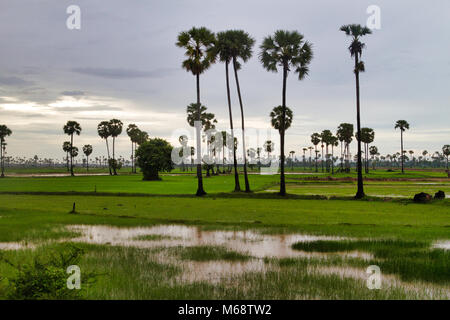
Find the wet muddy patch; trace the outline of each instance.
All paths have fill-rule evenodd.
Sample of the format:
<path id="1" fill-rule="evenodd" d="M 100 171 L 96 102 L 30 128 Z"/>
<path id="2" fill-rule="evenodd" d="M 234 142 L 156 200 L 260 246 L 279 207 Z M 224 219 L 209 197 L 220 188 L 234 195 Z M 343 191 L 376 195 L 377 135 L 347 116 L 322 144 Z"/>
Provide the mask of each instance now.
<path id="1" fill-rule="evenodd" d="M 128 246 L 141 248 L 174 247 L 222 246 L 233 251 L 243 253 L 256 258 L 262 258 L 271 257 L 276 258 L 299 257 L 326 257 L 326 254 L 315 252 L 304 252 L 292 249 L 292 244 L 300 242 L 329 241 L 350 240 L 350 239 L 339 237 L 309 235 L 303 234 L 273 235 L 261 234 L 254 231 L 207 231 L 195 226 L 173 225 L 160 225 L 151 227 L 121 228 L 116 227 L 95 225 L 91 226 L 85 225 L 78 225 L 67 227 L 72 231 L 78 232 L 82 235 L 72 239 L 72 241 L 96 244 L 104 244 L 118 246 Z M 342 253 L 351 257 L 364 256 L 364 255 L 352 252 Z"/>

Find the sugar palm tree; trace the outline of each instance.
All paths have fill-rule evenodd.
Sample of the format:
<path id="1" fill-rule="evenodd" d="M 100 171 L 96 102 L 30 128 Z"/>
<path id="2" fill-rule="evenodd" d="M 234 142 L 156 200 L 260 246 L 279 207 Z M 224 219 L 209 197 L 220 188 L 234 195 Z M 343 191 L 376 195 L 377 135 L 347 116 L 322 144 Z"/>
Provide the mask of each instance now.
<path id="1" fill-rule="evenodd" d="M 395 125 L 395 129 L 400 129 L 401 135 L 401 165 L 402 173 L 404 173 L 404 161 L 403 142 L 403 132 L 409 129 L 409 123 L 405 120 L 398 120 Z"/>
<path id="2" fill-rule="evenodd" d="M 3 178 L 4 176 L 4 162 L 6 146 L 5 138 L 8 136 L 9 136 L 13 133 L 12 132 L 6 125 L 0 125 L 0 157 L 1 173 L 0 177 Z"/>
<path id="3" fill-rule="evenodd" d="M 318 153 L 317 146 L 321 141 L 321 137 L 319 133 L 313 133 L 311 136 L 311 142 L 313 143 L 315 150 L 315 171 L 318 172 L 318 161 L 317 157 Z"/>
<path id="4" fill-rule="evenodd" d="M 450 145 L 444 145 L 442 149 L 443 153 L 443 154 L 446 158 L 446 169 L 448 173 L 449 167 L 449 163 L 450 149 Z"/>
<path id="5" fill-rule="evenodd" d="M 364 62 L 360 60 L 365 44 L 360 41 L 362 36 L 366 35 L 371 34 L 371 30 L 367 27 L 355 24 L 350 25 L 345 25 L 340 28 L 341 31 L 345 32 L 346 35 L 352 37 L 352 41 L 348 49 L 349 49 L 351 55 L 354 59 L 354 69 L 356 84 L 356 93 L 357 115 L 357 136 L 359 137 L 361 132 L 360 109 L 360 94 L 359 73 L 365 71 Z M 356 199 L 360 199 L 365 196 L 364 192 L 362 172 L 361 145 L 361 139 L 358 139 L 357 143 L 358 145 L 357 163 L 358 177 L 358 185 L 357 192 L 355 196 Z"/>
<path id="6" fill-rule="evenodd" d="M 282 102 L 281 108 L 282 113 L 280 127 L 280 157 L 281 163 L 280 186 L 280 195 L 286 195 L 286 190 L 284 168 L 285 157 L 284 152 L 285 143 L 286 117 L 286 95 L 287 79 L 289 71 L 293 71 L 298 74 L 298 79 L 302 80 L 308 75 L 309 69 L 309 65 L 313 57 L 312 46 L 308 41 L 305 41 L 303 36 L 296 31 L 292 31 L 277 30 L 273 36 L 269 36 L 265 38 L 261 47 L 260 60 L 266 70 L 273 72 L 278 72 L 278 68 L 281 67 L 283 71 Z"/>
<path id="7" fill-rule="evenodd" d="M 103 140 L 104 138 L 106 143 L 107 149 L 107 158 L 108 162 L 109 174 L 112 175 L 111 165 L 110 156 L 109 146 L 108 139 L 111 135 L 109 123 L 108 121 L 103 121 L 98 124 L 97 129 L 98 134 Z"/>
<path id="8" fill-rule="evenodd" d="M 123 125 L 122 121 L 121 121 L 117 119 L 111 119 L 108 124 L 110 133 L 112 138 L 113 138 L 112 163 L 113 174 L 117 176 L 117 162 L 115 158 L 115 139 L 122 133 Z"/>
<path id="9" fill-rule="evenodd" d="M 69 121 L 64 125 L 63 129 L 64 133 L 70 136 L 70 140 L 71 150 L 74 150 L 73 139 L 74 134 L 79 135 L 80 135 L 82 129 L 79 123 L 75 121 Z M 73 165 L 73 159 L 74 157 L 72 152 L 70 152 L 70 168 L 71 176 L 74 176 Z"/>
<path id="10" fill-rule="evenodd" d="M 66 151 L 66 161 L 67 171 L 70 171 L 69 162 L 69 154 L 71 147 L 70 141 L 65 141 L 63 144 L 62 148 L 65 153 Z"/>
<path id="11" fill-rule="evenodd" d="M 269 161 L 270 161 L 270 156 L 274 149 L 274 144 L 271 140 L 267 140 L 264 144 L 263 146 L 266 153 L 267 153 Z"/>
<path id="12" fill-rule="evenodd" d="M 200 95 L 200 74 L 204 73 L 211 65 L 215 59 L 213 51 L 213 46 L 215 42 L 215 34 L 203 27 L 197 28 L 194 27 L 188 31 L 182 32 L 178 35 L 178 40 L 176 44 L 179 47 L 186 49 L 185 54 L 187 59 L 183 61 L 182 66 L 187 72 L 191 72 L 196 78 L 197 96 L 197 101 L 196 105 L 198 108 L 197 114 L 198 118 L 197 121 L 200 121 L 201 112 L 200 111 L 201 104 Z M 197 165 L 197 174 L 198 186 L 196 194 L 198 196 L 202 196 L 206 194 L 203 187 L 201 160 Z M 196 128 L 197 132 L 197 158 L 201 159 L 201 137 L 200 128 Z"/>
<path id="13" fill-rule="evenodd" d="M 361 128 L 361 142 L 364 143 L 365 163 L 365 172 L 369 174 L 369 167 L 368 163 L 369 159 L 369 145 L 374 141 L 375 135 L 374 131 L 372 128 L 368 128 L 364 127 L 365 128 Z"/>
<path id="14" fill-rule="evenodd" d="M 129 136 L 131 143 L 131 157 L 132 173 L 135 173 L 135 155 L 136 145 L 139 135 L 139 128 L 134 124 L 129 124 L 126 130 L 128 136 Z"/>
<path id="15" fill-rule="evenodd" d="M 229 65 L 232 60 L 232 55 L 231 51 L 233 42 L 232 31 L 225 31 L 217 34 L 217 39 L 216 43 L 214 47 L 215 55 L 218 56 L 220 61 L 225 63 L 225 68 L 226 86 L 228 107 L 231 135 L 231 141 L 234 141 L 234 129 L 232 113 L 231 100 L 230 88 L 229 77 Z M 233 147 L 233 161 L 235 182 L 235 186 L 234 191 L 240 191 L 240 185 L 237 164 L 236 151 Z"/>
<path id="16" fill-rule="evenodd" d="M 83 146 L 83 152 L 86 156 L 86 161 L 87 167 L 86 165 L 87 171 L 89 171 L 89 157 L 92 153 L 93 152 L 93 148 L 92 145 L 88 144 Z"/>
<path id="17" fill-rule="evenodd" d="M 255 40 L 247 33 L 242 30 L 234 30 L 230 31 L 232 36 L 231 47 L 231 53 L 233 61 L 233 66 L 236 85 L 240 107 L 241 115 L 242 139 L 242 143 L 244 163 L 245 192 L 251 192 L 248 178 L 247 167 L 246 151 L 245 138 L 245 128 L 244 111 L 241 93 L 239 80 L 238 75 L 238 71 L 241 67 L 242 63 L 240 61 L 245 63 L 251 58 L 252 54 L 252 48 L 255 42 Z"/>

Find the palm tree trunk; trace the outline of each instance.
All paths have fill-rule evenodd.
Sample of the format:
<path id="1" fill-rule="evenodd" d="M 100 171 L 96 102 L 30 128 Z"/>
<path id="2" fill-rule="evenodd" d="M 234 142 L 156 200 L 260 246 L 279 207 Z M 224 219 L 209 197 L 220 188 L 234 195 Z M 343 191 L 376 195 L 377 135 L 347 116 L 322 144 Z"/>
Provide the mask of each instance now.
<path id="1" fill-rule="evenodd" d="M 404 173 L 404 164 L 403 149 L 403 131 L 404 130 L 400 129 L 401 133 L 401 165 L 402 173 Z"/>
<path id="2" fill-rule="evenodd" d="M 317 156 L 318 154 L 317 149 L 317 145 L 315 145 L 315 172 L 318 172 L 318 160 Z"/>
<path id="3" fill-rule="evenodd" d="M 3 154 L 3 139 L 1 139 L 0 142 L 0 159 L 1 173 L 0 177 L 4 178 L 4 171 Z"/>
<path id="4" fill-rule="evenodd" d="M 360 87 L 359 83 L 358 56 L 358 52 L 355 55 L 355 73 L 356 85 L 357 119 L 357 135 L 358 137 L 357 142 L 358 148 L 357 163 L 358 181 L 358 185 L 357 192 L 355 196 L 356 199 L 360 199 L 365 196 L 364 192 L 363 183 L 362 171 L 361 150 L 361 132 L 360 109 Z"/>
<path id="5" fill-rule="evenodd" d="M 112 175 L 111 165 L 110 160 L 110 155 L 109 146 L 107 138 L 104 140 L 106 140 L 107 152 L 108 162 L 109 174 Z"/>
<path id="6" fill-rule="evenodd" d="M 117 175 L 116 168 L 115 152 L 115 138 L 113 135 L 113 174 L 116 175 Z"/>
<path id="7" fill-rule="evenodd" d="M 236 63 L 236 59 L 234 56 L 233 61 L 234 72 L 236 84 L 241 113 L 242 135 L 243 156 L 244 162 L 244 168 L 245 188 L 245 192 L 251 192 L 248 178 L 247 167 L 246 147 L 245 142 L 245 126 L 244 113 L 242 100 L 239 81 L 238 76 Z"/>
<path id="8" fill-rule="evenodd" d="M 73 153 L 72 155 L 73 151 L 73 133 L 71 136 L 71 144 L 70 161 L 70 168 L 71 176 L 74 176 L 73 167 Z"/>
<path id="9" fill-rule="evenodd" d="M 241 190 L 240 187 L 239 177 L 237 167 L 236 149 L 234 146 L 234 130 L 232 114 L 231 103 L 230 91 L 229 76 L 229 63 L 228 60 L 225 64 L 226 78 L 227 98 L 228 102 L 229 114 L 230 125 L 231 135 L 231 140 L 233 151 L 233 162 L 234 168 L 235 186 L 234 191 L 237 192 Z"/>
<path id="10" fill-rule="evenodd" d="M 70 153 L 66 152 L 66 162 L 67 172 L 71 171 L 70 170 L 69 165 L 69 154 Z"/>
<path id="11" fill-rule="evenodd" d="M 87 156 L 87 171 L 89 171 L 89 156 Z"/>
<path id="12" fill-rule="evenodd" d="M 196 130 L 197 132 L 197 158 L 199 162 L 197 165 L 197 172 L 198 186 L 196 194 L 196 196 L 202 196 L 207 194 L 204 190 L 203 185 L 202 173 L 201 156 L 201 132 L 200 127 L 197 126 Z M 197 121 L 201 121 L 200 112 L 201 112 L 200 91 L 200 76 L 197 72 L 196 76 L 197 98 Z"/>
<path id="13" fill-rule="evenodd" d="M 286 87 L 288 67 L 286 62 L 283 67 L 283 74 L 282 109 L 282 120 L 280 134 L 280 166 L 281 164 L 280 173 L 280 195 L 284 196 L 286 193 L 284 165 L 285 159 L 284 151 L 285 137 L 285 128 L 286 106 Z"/>

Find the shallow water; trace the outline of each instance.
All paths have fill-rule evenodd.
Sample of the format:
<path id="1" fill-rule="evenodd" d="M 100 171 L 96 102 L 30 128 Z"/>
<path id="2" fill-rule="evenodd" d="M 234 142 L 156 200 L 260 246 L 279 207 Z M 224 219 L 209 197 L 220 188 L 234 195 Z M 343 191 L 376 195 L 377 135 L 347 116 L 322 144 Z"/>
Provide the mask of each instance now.
<path id="1" fill-rule="evenodd" d="M 433 248 L 443 249 L 446 250 L 450 250 L 450 240 L 441 240 L 443 241 L 438 241 L 433 244 Z"/>
<path id="2" fill-rule="evenodd" d="M 309 242 L 321 240 L 347 240 L 347 238 L 326 236 L 319 236 L 300 234 L 278 235 L 265 235 L 252 231 L 205 231 L 200 228 L 195 226 L 173 225 L 161 225 L 150 227 L 124 228 L 120 228 L 108 226 L 97 226 L 80 225 L 68 227 L 74 231 L 81 232 L 81 236 L 71 240 L 74 241 L 101 244 L 105 244 L 137 247 L 142 248 L 171 247 L 180 246 L 184 247 L 201 246 L 223 246 L 231 250 L 247 254 L 256 258 L 260 258 L 271 257 L 275 258 L 298 257 L 325 257 L 329 255 L 316 252 L 304 252 L 292 249 L 291 245 L 297 242 Z M 370 259 L 371 255 L 362 252 L 352 251 L 354 252 L 334 253 L 348 257 L 357 257 L 365 259 Z M 146 235 L 161 235 L 170 239 L 146 240 L 138 240 L 135 238 Z"/>

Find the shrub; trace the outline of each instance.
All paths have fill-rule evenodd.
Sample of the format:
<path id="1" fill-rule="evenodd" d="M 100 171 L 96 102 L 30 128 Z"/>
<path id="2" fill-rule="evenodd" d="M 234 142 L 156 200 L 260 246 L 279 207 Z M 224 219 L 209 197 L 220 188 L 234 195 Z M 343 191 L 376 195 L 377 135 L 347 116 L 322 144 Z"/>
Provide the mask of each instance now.
<path id="1" fill-rule="evenodd" d="M 137 150 L 136 154 L 138 166 L 140 167 L 144 177 L 142 178 L 145 180 L 160 180 L 158 173 L 162 171 L 170 172 L 174 168 L 173 163 L 171 159 L 171 155 L 173 147 L 165 140 L 159 138 L 155 138 L 141 144 Z"/>

